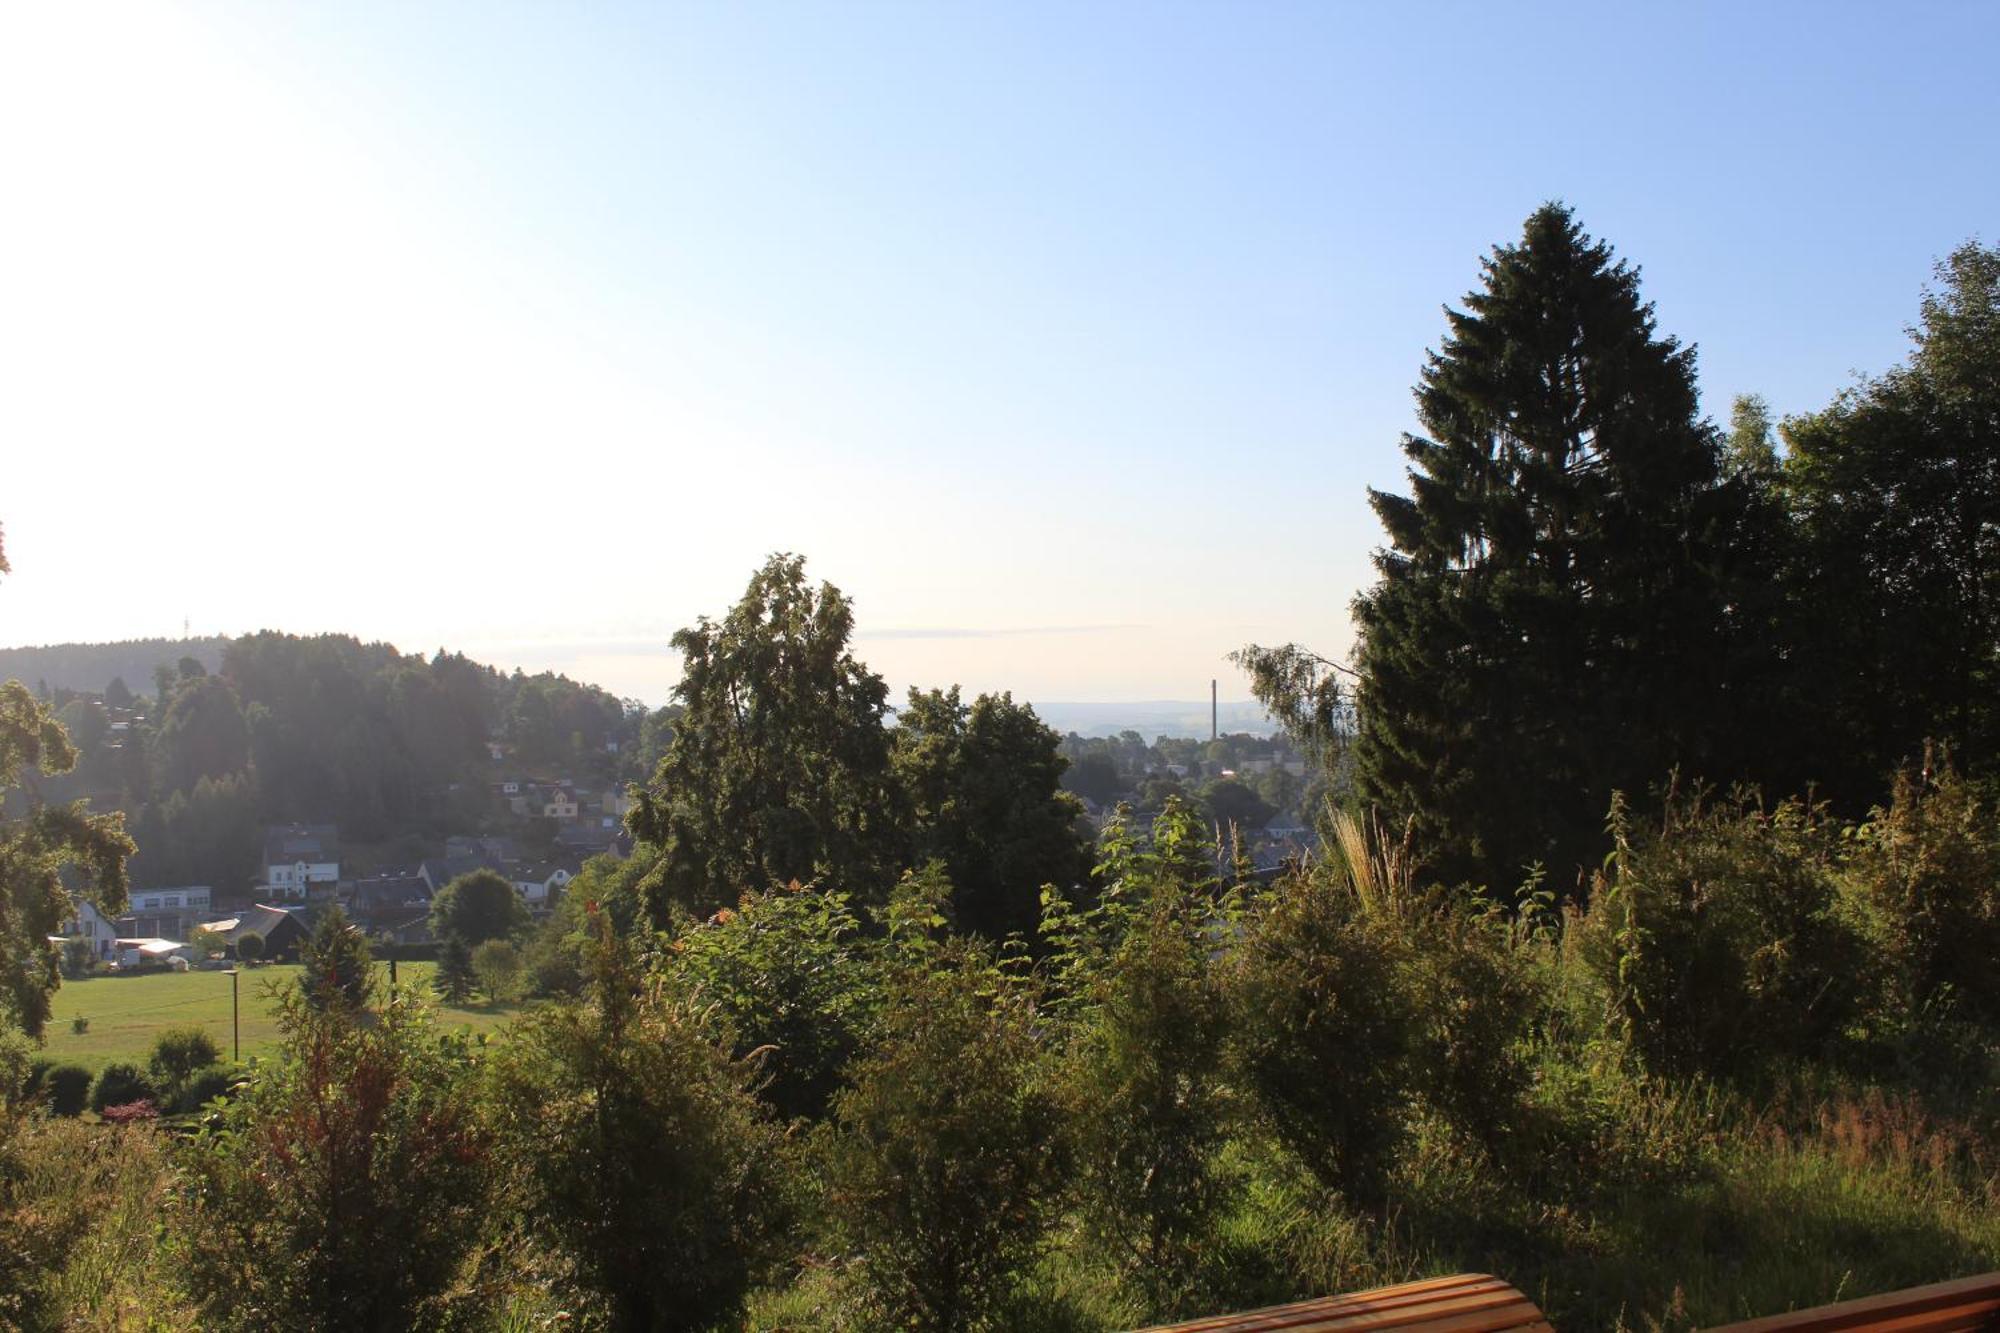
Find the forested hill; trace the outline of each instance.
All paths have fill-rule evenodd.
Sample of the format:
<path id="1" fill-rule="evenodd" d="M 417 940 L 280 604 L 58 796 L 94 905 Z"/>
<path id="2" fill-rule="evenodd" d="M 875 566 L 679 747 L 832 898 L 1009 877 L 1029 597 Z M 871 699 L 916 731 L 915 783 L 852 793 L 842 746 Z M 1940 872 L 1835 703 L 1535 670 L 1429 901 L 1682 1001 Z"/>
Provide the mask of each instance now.
<path id="1" fill-rule="evenodd" d="M 535 827 L 515 828 L 491 797 L 492 783 L 505 779 L 614 787 L 648 773 L 669 730 L 669 712 L 648 714 L 636 703 L 559 675 L 504 672 L 443 650 L 429 657 L 337 634 L 306 637 L 264 632 L 228 640 L 149 641 L 13 651 L 0 658 L 0 678 L 20 678 L 51 704 L 80 751 L 76 770 L 43 781 L 47 799 L 90 798 L 96 810 L 122 810 L 141 850 L 132 867 L 136 882 L 238 885 L 253 874 L 266 825 L 294 822 L 336 825 L 349 845 L 408 841 L 421 851 L 450 833 L 503 832 L 531 837 Z"/>
<path id="2" fill-rule="evenodd" d="M 182 658 L 191 658 L 212 674 L 219 669 L 230 639 L 220 636 L 173 639 L 155 638 L 102 643 L 74 643 L 0 649 L 0 680 L 18 679 L 31 686 L 100 694 L 117 678 L 134 692 L 142 692 L 153 687 L 157 668 L 177 673 Z"/>

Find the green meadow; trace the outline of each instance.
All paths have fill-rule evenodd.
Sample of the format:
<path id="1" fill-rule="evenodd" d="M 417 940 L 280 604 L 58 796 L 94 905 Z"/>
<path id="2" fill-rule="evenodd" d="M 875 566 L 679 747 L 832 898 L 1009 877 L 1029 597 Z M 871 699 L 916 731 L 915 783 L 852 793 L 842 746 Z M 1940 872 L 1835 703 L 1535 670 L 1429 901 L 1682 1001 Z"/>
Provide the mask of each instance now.
<path id="1" fill-rule="evenodd" d="M 227 1056 L 231 1050 L 231 977 L 221 972 L 192 972 L 65 981 L 54 997 L 44 1054 L 53 1061 L 77 1063 L 97 1073 L 107 1064 L 123 1060 L 144 1065 L 159 1031 L 169 1026 L 200 1025 Z M 268 1054 L 278 1043 L 275 994 L 298 985 L 300 966 L 287 964 L 250 968 L 239 975 L 242 1056 Z M 519 1005 L 504 1004 L 451 1007 L 439 1003 L 440 1019 L 446 1028 L 464 1028 L 476 1033 L 497 1030 L 519 1011 Z M 435 964 L 428 962 L 399 962 L 398 982 L 420 986 L 427 993 Z M 76 1032 L 75 1019 L 87 1019 L 87 1030 Z M 380 963 L 379 970 L 386 985 L 388 966 Z"/>

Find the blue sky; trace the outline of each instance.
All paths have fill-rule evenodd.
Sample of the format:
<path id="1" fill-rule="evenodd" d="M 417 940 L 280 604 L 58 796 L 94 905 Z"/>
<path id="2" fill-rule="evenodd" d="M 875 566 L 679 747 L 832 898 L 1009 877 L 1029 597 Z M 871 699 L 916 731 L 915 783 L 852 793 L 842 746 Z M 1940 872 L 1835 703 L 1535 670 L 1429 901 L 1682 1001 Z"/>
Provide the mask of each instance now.
<path id="1" fill-rule="evenodd" d="M 0 228 L 0 420 L 14 482 L 0 508 L 15 575 L 0 586 L 0 643 L 211 631 L 338 629 L 569 671 L 658 702 L 675 676 L 666 633 L 731 601 L 765 552 L 794 549 L 856 599 L 863 656 L 899 685 L 951 682 L 1043 699 L 1198 698 L 1241 642 L 1298 639 L 1338 651 L 1377 536 L 1364 487 L 1399 485 L 1415 374 L 1487 249 L 1553 196 L 1640 266 L 1663 331 L 1697 344 L 1708 411 L 1750 391 L 1793 413 L 1898 360 L 1932 262 L 1971 236 L 1996 239 L 1999 7 L 1388 5 L 238 5 L 10 9 L 0 21 L 0 161 L 14 201 Z"/>

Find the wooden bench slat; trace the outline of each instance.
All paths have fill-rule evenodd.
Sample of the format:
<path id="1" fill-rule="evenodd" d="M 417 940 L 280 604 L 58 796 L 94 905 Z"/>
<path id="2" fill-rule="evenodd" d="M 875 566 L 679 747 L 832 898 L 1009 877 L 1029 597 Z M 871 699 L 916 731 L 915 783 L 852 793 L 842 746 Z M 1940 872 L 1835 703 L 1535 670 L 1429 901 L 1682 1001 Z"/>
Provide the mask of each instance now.
<path id="1" fill-rule="evenodd" d="M 1212 1330 L 1241 1330 L 1263 1319 L 1315 1313 L 1326 1315 L 1363 1309 L 1394 1308 L 1401 1305 L 1437 1300 L 1451 1295 L 1507 1289 L 1507 1283 L 1483 1274 L 1463 1274 L 1361 1292 L 1328 1296 L 1184 1322 L 1141 1332 L 1153 1333 L 1208 1333 Z"/>
<path id="2" fill-rule="evenodd" d="M 1706 1333 L 1841 1333 L 1848 1330 L 1864 1330 L 1868 1333 L 1979 1333 L 2000 1328 L 2000 1273 L 1991 1273 L 1719 1326 Z"/>
<path id="3" fill-rule="evenodd" d="M 1475 1289 L 1492 1290 L 1504 1289 L 1508 1285 L 1497 1278 L 1482 1274 L 1460 1274 L 1355 1293 L 1341 1294 L 1190 1321 L 1141 1331 L 1145 1333 L 1162 1333 L 1169 1328 L 1175 1333 L 1205 1333 L 1209 1330 L 1240 1328 L 1244 1322 L 1298 1311 L 1367 1308 L 1387 1308 L 1397 1304 L 1437 1299 L 1441 1293 L 1456 1293 Z"/>
<path id="4" fill-rule="evenodd" d="M 1254 1333 L 1259 1330 L 1349 1327 L 1344 1321 L 1360 1318 L 1391 1317 L 1411 1311 L 1435 1311 L 1446 1302 L 1493 1299 L 1507 1300 L 1519 1298 L 1506 1284 L 1490 1280 L 1480 1283 L 1414 1293 L 1388 1288 L 1388 1294 L 1367 1301 L 1349 1297 L 1327 1298 L 1252 1311 L 1190 1327 L 1201 1330 L 1226 1330 L 1230 1333 Z M 1176 1333 L 1190 1333 L 1189 1329 L 1175 1326 Z M 1386 1325 L 1354 1325 L 1354 1327 L 1393 1327 Z"/>
<path id="5" fill-rule="evenodd" d="M 1502 1280 L 1483 1274 L 1468 1274 L 1288 1304 L 1150 1329 L 1143 1333 L 1386 1333 L 1390 1330 L 1409 1330 L 1414 1333 L 1501 1333 L 1547 1326 L 1541 1312 L 1529 1299 Z"/>

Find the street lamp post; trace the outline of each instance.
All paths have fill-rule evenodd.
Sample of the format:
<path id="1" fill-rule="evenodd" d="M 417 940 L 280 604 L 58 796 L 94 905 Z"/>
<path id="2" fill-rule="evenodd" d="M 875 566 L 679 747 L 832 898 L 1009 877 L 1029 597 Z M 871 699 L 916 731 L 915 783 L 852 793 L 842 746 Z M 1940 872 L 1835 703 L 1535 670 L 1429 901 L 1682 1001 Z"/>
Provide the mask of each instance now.
<path id="1" fill-rule="evenodd" d="M 232 1023 L 233 1057 L 236 1063 L 240 1063 L 240 1011 L 238 1002 L 239 984 L 239 969 L 234 966 L 225 970 L 232 983 Z"/>

